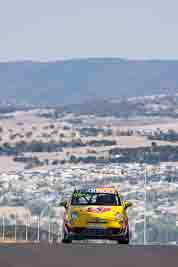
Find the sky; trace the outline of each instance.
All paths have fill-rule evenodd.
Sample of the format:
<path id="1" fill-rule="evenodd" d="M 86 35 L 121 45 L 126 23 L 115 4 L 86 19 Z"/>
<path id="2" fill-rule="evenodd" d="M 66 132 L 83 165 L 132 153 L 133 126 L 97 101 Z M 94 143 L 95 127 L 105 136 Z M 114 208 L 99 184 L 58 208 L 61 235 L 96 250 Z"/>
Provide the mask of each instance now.
<path id="1" fill-rule="evenodd" d="M 134 59 L 178 59 L 178 0 L 84 0 L 0 0 L 0 61 L 32 60 L 35 61 L 52 61 L 66 59 L 96 57 L 116 57 Z"/>

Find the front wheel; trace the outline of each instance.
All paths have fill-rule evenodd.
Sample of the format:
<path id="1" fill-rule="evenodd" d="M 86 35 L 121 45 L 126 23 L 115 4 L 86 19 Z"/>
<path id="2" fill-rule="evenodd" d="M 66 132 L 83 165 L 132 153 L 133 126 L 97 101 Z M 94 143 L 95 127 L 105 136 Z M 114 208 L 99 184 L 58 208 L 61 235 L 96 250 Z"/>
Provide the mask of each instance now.
<path id="1" fill-rule="evenodd" d="M 119 239 L 117 240 L 118 244 L 124 244 L 129 245 L 130 242 L 129 229 L 126 234 L 126 236 L 121 239 Z"/>
<path id="2" fill-rule="evenodd" d="M 129 242 L 129 240 L 126 240 L 122 239 L 124 240 L 120 240 L 116 241 L 119 243 L 117 244 L 122 244 L 129 245 L 130 240 Z"/>
<path id="3" fill-rule="evenodd" d="M 65 229 L 63 229 L 62 242 L 63 243 L 72 243 L 72 241 L 68 234 L 69 233 L 66 233 Z"/>

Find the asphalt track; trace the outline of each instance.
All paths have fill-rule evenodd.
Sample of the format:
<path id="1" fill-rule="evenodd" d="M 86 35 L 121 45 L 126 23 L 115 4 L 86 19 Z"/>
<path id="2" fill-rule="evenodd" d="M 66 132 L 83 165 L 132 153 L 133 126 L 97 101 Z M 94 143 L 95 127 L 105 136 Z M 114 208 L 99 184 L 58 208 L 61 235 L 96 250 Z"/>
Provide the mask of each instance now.
<path id="1" fill-rule="evenodd" d="M 0 267 L 58 267 L 62 266 L 67 267 L 69 266 L 74 267 L 92 267 L 96 266 L 101 267 L 120 267 L 118 266 L 127 267 L 171 267 L 173 266 L 178 267 L 178 247 L 174 246 L 120 246 L 113 244 L 69 244 L 64 245 L 60 244 L 53 245 L 41 244 L 9 245 L 0 245 Z"/>

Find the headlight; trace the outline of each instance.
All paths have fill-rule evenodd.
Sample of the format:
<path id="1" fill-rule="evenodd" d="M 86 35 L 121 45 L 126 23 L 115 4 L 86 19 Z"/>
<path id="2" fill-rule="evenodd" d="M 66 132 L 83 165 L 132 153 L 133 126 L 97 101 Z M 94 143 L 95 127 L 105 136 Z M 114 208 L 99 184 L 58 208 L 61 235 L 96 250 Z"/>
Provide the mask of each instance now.
<path id="1" fill-rule="evenodd" d="M 77 219 L 78 215 L 79 216 L 77 212 L 73 212 L 71 213 L 71 217 L 73 220 Z"/>
<path id="2" fill-rule="evenodd" d="M 116 220 L 121 220 L 122 216 L 120 213 L 116 213 L 115 216 Z"/>

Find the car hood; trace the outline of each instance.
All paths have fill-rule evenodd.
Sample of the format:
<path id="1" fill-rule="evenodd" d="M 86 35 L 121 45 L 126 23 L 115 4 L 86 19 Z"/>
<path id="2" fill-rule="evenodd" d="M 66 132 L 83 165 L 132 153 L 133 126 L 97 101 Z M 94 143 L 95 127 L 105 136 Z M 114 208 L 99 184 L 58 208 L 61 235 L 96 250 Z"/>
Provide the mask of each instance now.
<path id="1" fill-rule="evenodd" d="M 70 212 L 77 212 L 80 216 L 81 217 L 85 217 L 90 218 L 94 217 L 97 218 L 97 217 L 105 219 L 104 218 L 110 219 L 108 218 L 115 218 L 115 213 L 123 213 L 123 207 L 121 206 L 75 206 L 74 208 L 74 206 L 70 208 Z"/>

